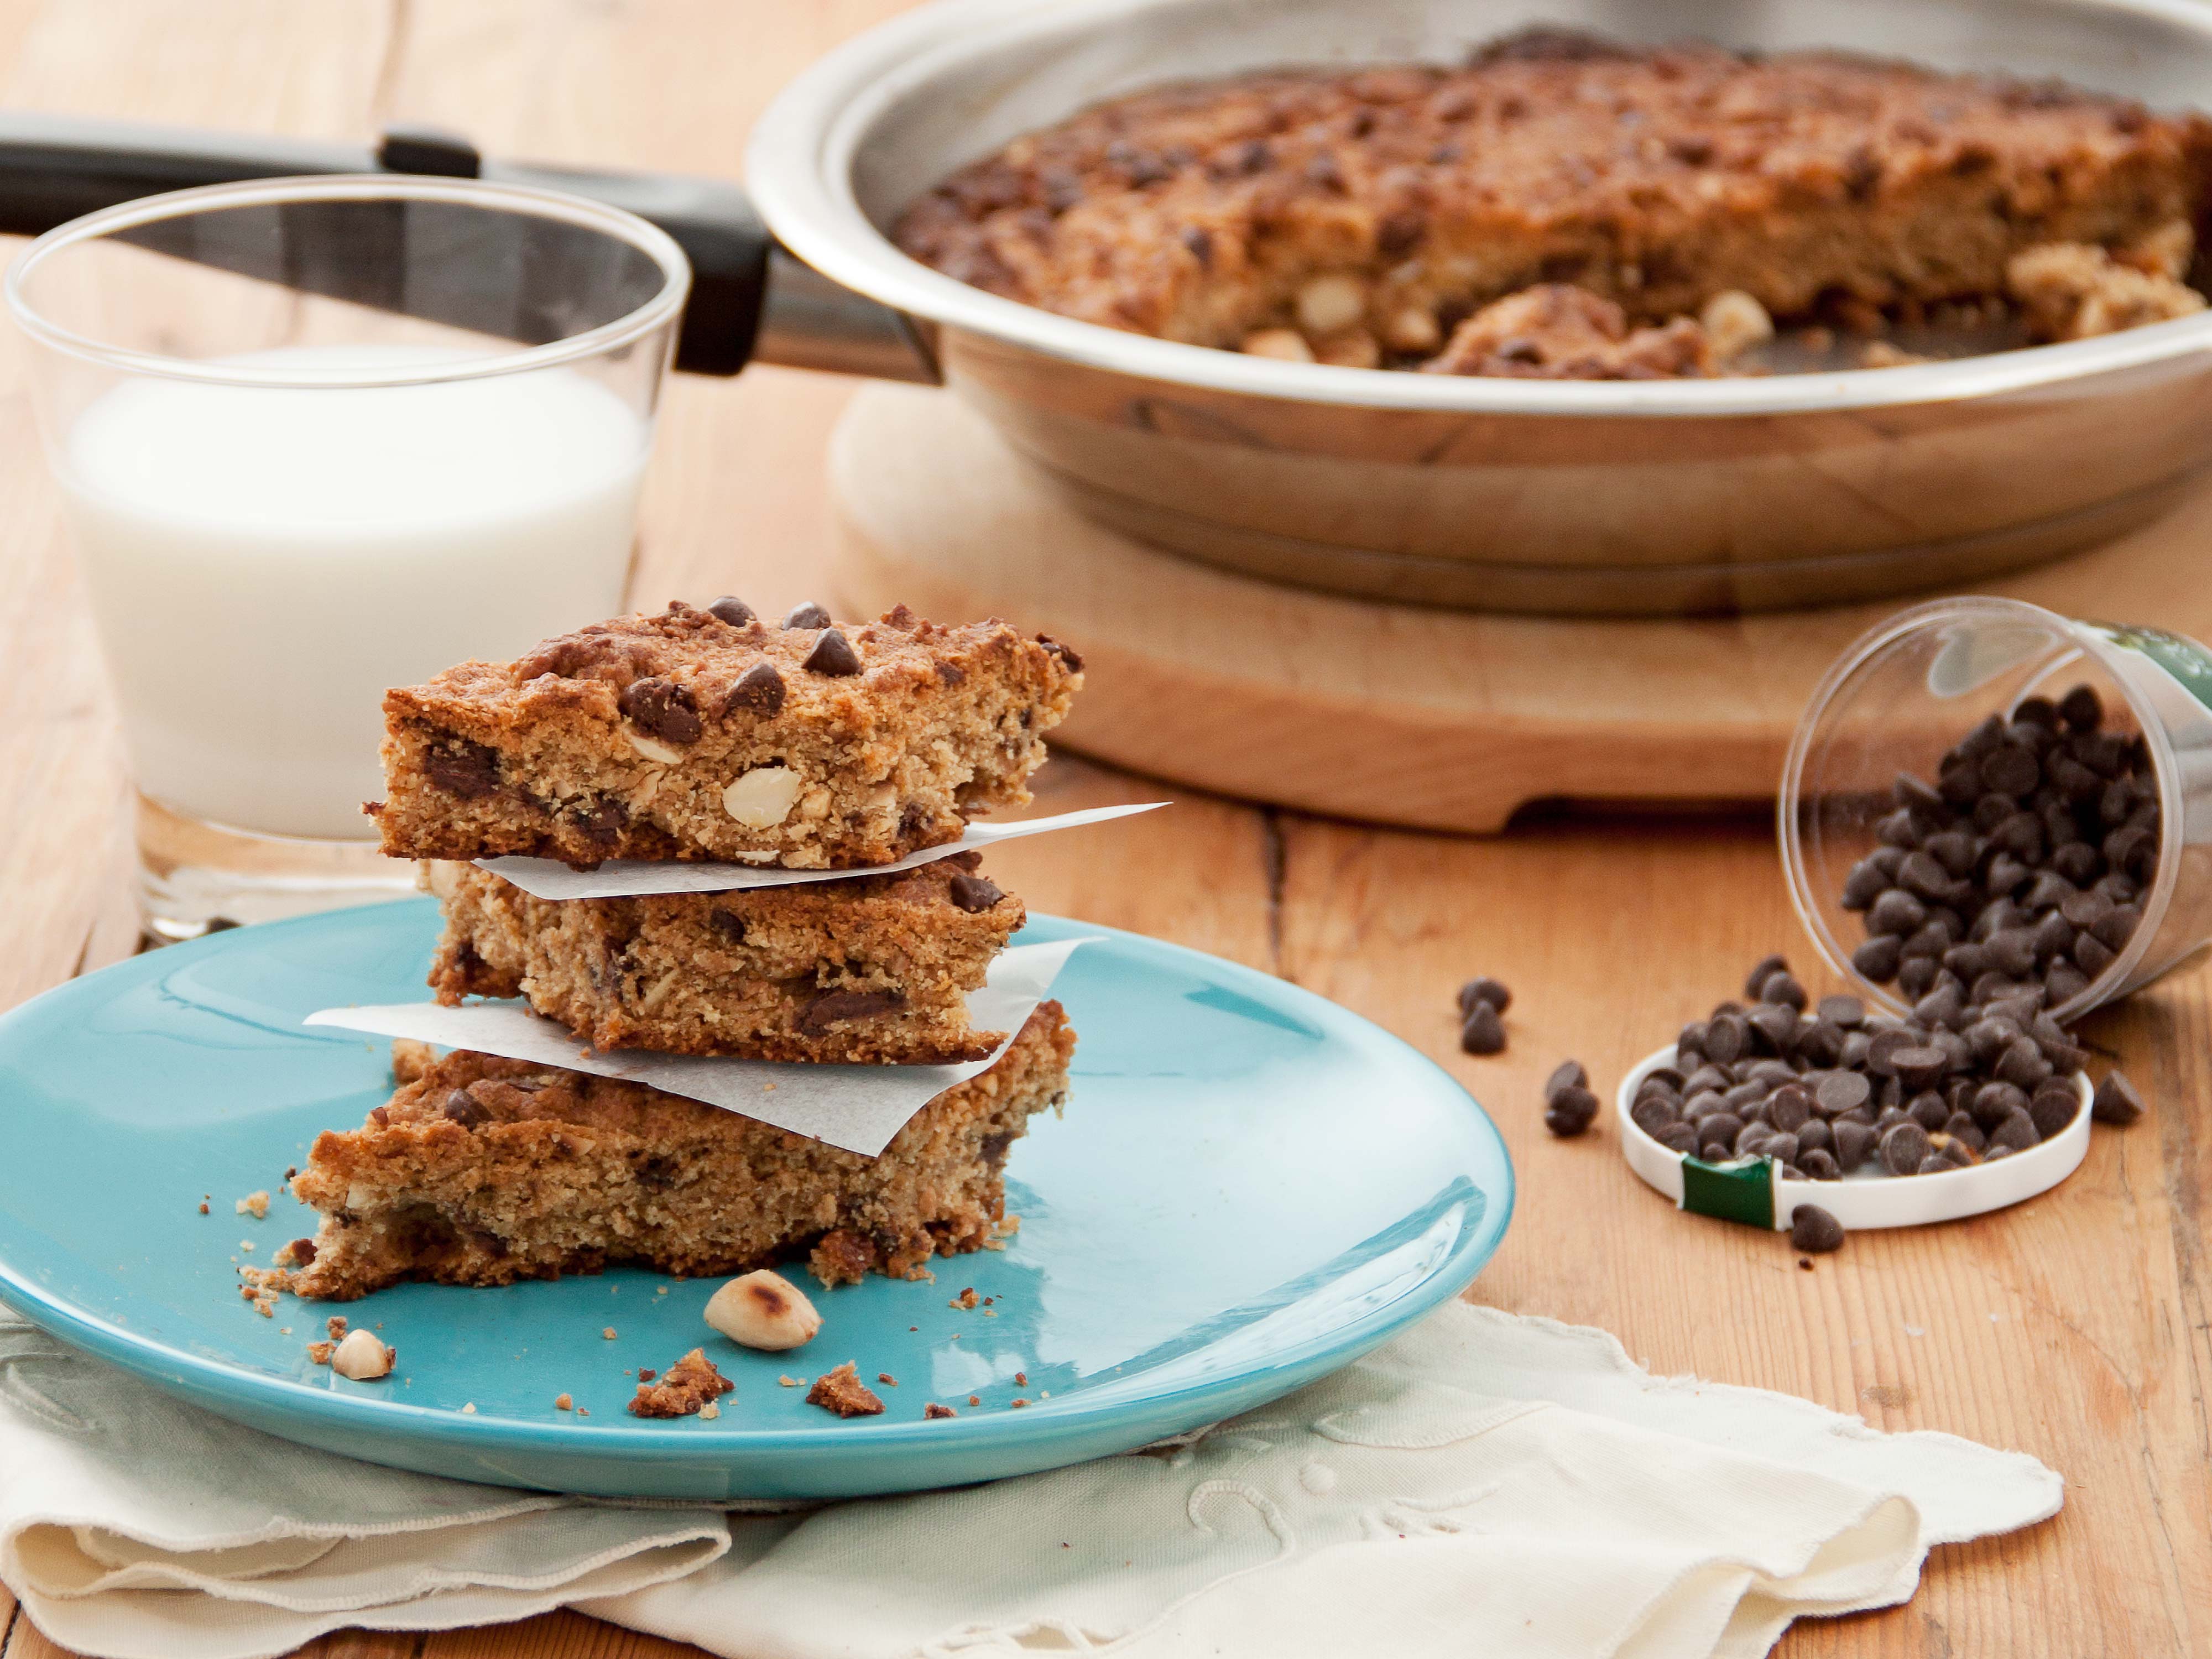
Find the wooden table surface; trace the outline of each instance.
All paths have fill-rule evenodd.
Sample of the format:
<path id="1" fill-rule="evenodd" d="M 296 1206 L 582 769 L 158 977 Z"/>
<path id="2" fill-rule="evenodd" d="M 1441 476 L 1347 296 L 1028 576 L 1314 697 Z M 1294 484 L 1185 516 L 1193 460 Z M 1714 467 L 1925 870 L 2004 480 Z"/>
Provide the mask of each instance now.
<path id="1" fill-rule="evenodd" d="M 2132 1131 L 2096 1133 L 2086 1165 L 2057 1192 L 2005 1214 L 1931 1231 L 1861 1236 L 1805 1273 L 1783 1239 L 1680 1215 L 1633 1180 L 1607 1132 L 1558 1143 L 1539 1124 L 1538 1082 L 1563 1055 L 1584 1059 L 1601 1086 L 1735 987 L 1750 962 L 1779 945 L 1822 990 L 1790 915 L 1766 823 L 1758 817 L 1555 820 L 1484 842 L 1376 831 L 1218 800 L 1188 799 L 1097 840 L 1045 837 L 994 854 L 994 872 L 1033 907 L 1151 933 L 1274 971 L 1375 1019 L 1450 1066 L 1499 1120 L 1520 1172 L 1521 1204 L 1504 1247 L 1471 1293 L 1490 1304 L 1607 1327 L 1652 1368 L 1793 1392 L 1889 1429 L 1935 1428 L 2034 1454 L 2069 1482 L 2063 1515 L 2024 1535 L 1934 1552 L 1921 1592 L 1901 1609 L 1795 1627 L 1785 1656 L 2177 1656 L 2212 1651 L 2212 1272 L 2206 1230 L 2212 1147 L 2204 1121 L 2212 1008 L 2203 973 L 2182 974 L 2094 1025 L 2153 1102 Z M 0 0 L 0 97 L 7 106 L 358 139 L 392 118 L 442 122 L 517 158 L 734 173 L 754 115 L 795 70 L 898 5 L 887 0 Z M 12 329 L 0 358 L 0 875 L 11 947 L 0 956 L 0 1006 L 130 951 L 125 778 L 112 713 L 38 458 Z M 821 478 L 825 434 L 852 387 L 835 379 L 757 368 L 731 383 L 685 380 L 672 387 L 649 494 L 635 600 L 736 592 L 772 612 L 813 594 L 830 524 Z M 563 1613 L 505 1627 L 422 1637 L 342 1632 L 303 1650 L 314 1656 L 636 1659 L 693 1651 Z M 1478 1061 L 1456 1054 L 1451 993 L 1477 970 L 1515 988 L 1507 1054 Z M 1063 757 L 1040 781 L 1046 807 L 1150 796 L 1156 787 Z M 49 1659 L 59 1653 L 0 1590 L 5 1659 Z"/>

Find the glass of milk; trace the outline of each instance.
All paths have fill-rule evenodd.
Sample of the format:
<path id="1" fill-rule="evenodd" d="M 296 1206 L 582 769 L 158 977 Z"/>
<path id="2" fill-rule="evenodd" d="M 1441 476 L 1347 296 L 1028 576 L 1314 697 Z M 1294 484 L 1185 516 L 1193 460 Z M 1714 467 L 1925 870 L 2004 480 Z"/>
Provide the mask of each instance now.
<path id="1" fill-rule="evenodd" d="M 377 857 L 362 803 L 380 799 L 382 693 L 469 659 L 508 659 L 542 639 L 621 612 L 659 394 L 690 279 L 681 250 L 647 222 L 579 198 L 465 180 L 392 175 L 276 179 L 175 192 L 100 211 L 39 238 L 8 271 L 7 300 L 32 342 L 38 412 L 124 725 L 137 791 L 141 896 L 148 931 L 159 939 L 409 891 L 412 870 Z"/>

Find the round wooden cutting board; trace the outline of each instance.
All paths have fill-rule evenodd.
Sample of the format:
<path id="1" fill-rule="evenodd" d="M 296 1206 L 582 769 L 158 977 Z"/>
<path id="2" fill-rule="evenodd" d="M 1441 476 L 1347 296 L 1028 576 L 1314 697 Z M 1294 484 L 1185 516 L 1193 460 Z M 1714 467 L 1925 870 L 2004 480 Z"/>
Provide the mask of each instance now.
<path id="1" fill-rule="evenodd" d="M 981 416 L 945 392 L 881 385 L 857 395 L 833 436 L 828 468 L 841 526 L 833 575 L 848 614 L 874 615 L 901 602 L 939 620 L 1002 616 L 1073 644 L 1086 661 L 1086 688 L 1055 740 L 1106 762 L 1192 787 L 1333 816 L 1428 829 L 1493 832 L 1531 801 L 1690 802 L 1771 799 L 1801 706 L 1832 657 L 1882 616 L 1918 599 L 1730 619 L 1602 621 L 1493 616 L 1395 605 L 1275 586 L 1158 550 L 1083 519 L 1010 450 Z M 2070 615 L 2148 623 L 2212 640 L 2212 483 L 2159 520 L 2100 548 L 1983 586 Z"/>

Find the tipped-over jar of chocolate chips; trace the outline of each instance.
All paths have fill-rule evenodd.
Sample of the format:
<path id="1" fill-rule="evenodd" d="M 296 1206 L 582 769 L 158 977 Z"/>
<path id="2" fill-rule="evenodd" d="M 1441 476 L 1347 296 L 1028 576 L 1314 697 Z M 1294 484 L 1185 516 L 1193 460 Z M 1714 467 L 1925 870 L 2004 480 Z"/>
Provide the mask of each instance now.
<path id="1" fill-rule="evenodd" d="M 2056 1185 L 2081 1162 L 2092 1120 L 2124 1125 L 2142 1110 L 2135 1089 L 2115 1070 L 2092 1091 L 2071 1026 L 2079 1015 L 2140 987 L 2212 941 L 2212 652 L 2157 629 L 2075 622 L 2014 600 L 1968 597 L 1904 611 L 1851 647 L 1817 690 L 1792 742 L 1779 799 L 1782 851 L 1795 904 L 1821 952 L 1856 991 L 1813 1005 L 1779 957 L 1754 967 L 1742 995 L 1684 1029 L 1673 1052 L 1650 1059 L 1623 1084 L 1624 1151 L 1640 1175 L 1692 1209 L 1786 1228 L 1802 1205 L 1821 1240 L 1849 1226 L 1913 1224 L 1993 1209 Z M 1850 1181 L 1849 1176 L 1946 1176 L 1972 1170 L 1975 1181 Z"/>
<path id="2" fill-rule="evenodd" d="M 1821 952 L 1880 1012 L 1920 1014 L 1948 1026 L 1968 1009 L 2025 998 L 2062 1024 L 2148 981 L 2212 941 L 2212 655 L 2193 641 L 2152 629 L 2076 622 L 2018 601 L 1980 597 L 1942 600 L 1901 613 L 1853 646 L 1818 688 L 1793 739 L 1779 799 L 1782 850 L 1795 904 Z"/>

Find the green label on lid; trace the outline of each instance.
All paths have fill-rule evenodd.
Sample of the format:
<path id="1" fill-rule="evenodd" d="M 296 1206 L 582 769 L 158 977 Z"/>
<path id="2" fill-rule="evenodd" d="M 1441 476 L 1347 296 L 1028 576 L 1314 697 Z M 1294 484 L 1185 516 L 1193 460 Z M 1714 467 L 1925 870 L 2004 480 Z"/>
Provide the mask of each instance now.
<path id="1" fill-rule="evenodd" d="M 1772 1231 L 1775 1224 L 1774 1168 L 1771 1160 L 1764 1158 L 1715 1164 L 1686 1154 L 1682 1158 L 1683 1194 L 1681 1206 L 1685 1211 Z"/>
<path id="2" fill-rule="evenodd" d="M 2086 627 L 2102 635 L 2113 644 L 2135 652 L 2154 662 L 2209 710 L 2212 710 L 2212 653 L 2193 640 L 2159 629 L 2136 625 L 2086 623 Z"/>

